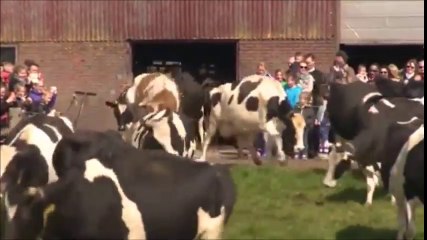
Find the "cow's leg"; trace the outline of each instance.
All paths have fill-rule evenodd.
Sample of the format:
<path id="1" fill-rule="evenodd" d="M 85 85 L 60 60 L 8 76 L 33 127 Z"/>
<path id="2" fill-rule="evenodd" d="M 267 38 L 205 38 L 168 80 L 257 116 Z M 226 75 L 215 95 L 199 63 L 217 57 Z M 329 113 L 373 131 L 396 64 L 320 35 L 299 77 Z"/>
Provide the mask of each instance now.
<path id="1" fill-rule="evenodd" d="M 256 165 L 261 165 L 262 163 L 262 161 L 261 161 L 256 148 L 253 143 L 254 143 L 256 135 L 257 134 L 248 134 L 245 139 L 241 138 L 242 142 L 241 141 L 242 146 L 246 146 L 253 161 Z"/>
<path id="2" fill-rule="evenodd" d="M 199 119 L 198 124 L 198 131 L 200 143 L 201 148 L 203 145 L 205 132 L 204 134 L 204 126 L 203 128 L 204 122 L 204 116 L 203 116 Z"/>
<path id="3" fill-rule="evenodd" d="M 209 145 L 212 139 L 216 132 L 217 128 L 217 126 L 216 121 L 212 120 L 210 120 L 208 126 L 202 147 L 202 154 L 200 158 L 195 161 L 204 162 L 206 161 L 207 150 Z"/>
<path id="4" fill-rule="evenodd" d="M 237 156 L 239 159 L 244 158 L 248 157 L 244 154 L 243 150 L 245 146 L 246 148 L 246 142 L 245 138 L 248 137 L 245 135 L 240 135 L 236 137 L 237 147 Z"/>
<path id="5" fill-rule="evenodd" d="M 391 204 L 394 205 L 396 204 L 396 200 L 394 196 L 391 194 Z"/>
<path id="6" fill-rule="evenodd" d="M 335 172 L 336 164 L 338 156 L 337 150 L 335 145 L 333 145 L 329 157 L 327 158 L 328 160 L 328 169 L 324 178 L 323 183 L 325 186 L 330 187 L 332 188 L 336 186 L 337 182 L 333 177 Z"/>
<path id="7" fill-rule="evenodd" d="M 368 206 L 372 205 L 373 197 L 374 192 L 379 180 L 377 175 L 375 174 L 375 170 L 373 166 L 368 166 L 364 169 L 363 173 L 364 172 L 366 178 L 367 188 L 367 195 L 365 205 Z"/>
<path id="8" fill-rule="evenodd" d="M 225 208 L 223 207 L 222 206 L 220 214 L 216 217 L 212 217 L 206 212 L 201 208 L 200 207 L 197 213 L 198 217 L 198 235 L 199 239 L 207 240 L 214 239 L 221 239 L 224 227 L 225 213 Z"/>
<path id="9" fill-rule="evenodd" d="M 414 239 L 416 231 L 415 224 L 415 207 L 416 201 L 414 200 L 407 201 L 406 198 L 402 197 L 404 198 L 397 198 L 396 201 L 398 221 L 398 229 L 397 240 L 410 240 Z"/>
<path id="10" fill-rule="evenodd" d="M 277 160 L 282 163 L 286 163 L 286 159 L 285 154 L 283 150 L 283 142 L 282 137 L 281 135 L 282 131 L 279 131 L 277 124 L 272 121 L 268 121 L 265 125 L 265 130 L 267 137 L 267 144 L 266 148 L 267 154 L 267 159 L 271 157 L 272 153 L 271 152 L 272 148 L 272 144 L 275 144 L 277 148 Z"/>

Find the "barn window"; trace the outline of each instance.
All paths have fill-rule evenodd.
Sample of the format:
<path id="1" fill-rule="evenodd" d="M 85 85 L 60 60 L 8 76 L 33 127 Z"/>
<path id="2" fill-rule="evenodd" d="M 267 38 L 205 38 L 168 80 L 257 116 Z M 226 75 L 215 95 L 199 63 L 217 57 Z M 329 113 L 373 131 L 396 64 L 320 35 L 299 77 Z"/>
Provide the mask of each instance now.
<path id="1" fill-rule="evenodd" d="M 14 64 L 16 63 L 16 48 L 15 46 L 3 45 L 1 46 L 0 47 L 0 62 L 10 62 Z"/>

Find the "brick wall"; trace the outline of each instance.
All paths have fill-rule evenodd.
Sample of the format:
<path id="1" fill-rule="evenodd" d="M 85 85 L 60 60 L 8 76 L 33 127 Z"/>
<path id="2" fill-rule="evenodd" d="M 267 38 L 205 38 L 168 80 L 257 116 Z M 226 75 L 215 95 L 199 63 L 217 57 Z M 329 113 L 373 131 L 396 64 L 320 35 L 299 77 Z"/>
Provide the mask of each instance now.
<path id="1" fill-rule="evenodd" d="M 324 71 L 328 70 L 333 60 L 337 47 L 335 40 L 325 41 L 289 41 L 275 40 L 253 41 L 243 41 L 243 40 L 239 42 L 239 68 L 238 73 L 240 78 L 254 73 L 256 69 L 256 65 L 261 61 L 265 62 L 269 71 L 273 74 L 275 69 L 280 68 L 284 70 L 288 69 L 287 64 L 288 60 L 295 52 L 299 51 L 305 54 L 310 52 L 315 54 L 317 61 L 317 66 L 320 70 Z"/>
<path id="2" fill-rule="evenodd" d="M 47 86 L 57 86 L 59 94 L 58 102 L 55 108 L 59 111 L 65 111 L 69 105 L 75 90 L 90 91 L 97 93 L 97 97 L 90 97 L 89 101 L 83 110 L 78 122 L 78 128 L 86 128 L 98 130 L 103 130 L 109 128 L 116 129 L 116 124 L 111 111 L 104 104 L 105 100 L 114 98 L 118 89 L 120 84 L 131 78 L 130 53 L 127 48 L 127 44 L 123 42 L 121 43 L 22 43 L 18 45 L 18 63 L 22 63 L 26 59 L 32 59 L 40 64 L 42 73 L 45 75 Z M 77 114 L 78 106 L 73 106 L 67 115 L 73 120 Z"/>

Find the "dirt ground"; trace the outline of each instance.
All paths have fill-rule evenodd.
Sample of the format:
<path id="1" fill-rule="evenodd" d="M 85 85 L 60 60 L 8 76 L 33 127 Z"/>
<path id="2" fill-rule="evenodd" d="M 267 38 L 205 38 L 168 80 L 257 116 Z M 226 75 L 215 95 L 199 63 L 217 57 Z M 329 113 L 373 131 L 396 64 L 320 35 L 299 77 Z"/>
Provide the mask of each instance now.
<path id="1" fill-rule="evenodd" d="M 237 151 L 233 147 L 229 146 L 213 146 L 208 150 L 207 159 L 208 161 L 214 163 L 226 164 L 235 165 L 255 165 L 249 157 L 245 159 L 242 158 L 240 159 L 237 158 Z M 288 156 L 287 155 L 288 164 L 280 167 L 285 167 L 298 170 L 319 169 L 327 169 L 327 160 L 318 158 L 311 159 L 305 160 L 295 160 Z M 266 165 L 275 165 L 280 166 L 277 160 L 271 159 L 273 160 L 264 161 L 263 164 Z M 196 158 L 200 157 L 200 152 L 196 152 Z"/>

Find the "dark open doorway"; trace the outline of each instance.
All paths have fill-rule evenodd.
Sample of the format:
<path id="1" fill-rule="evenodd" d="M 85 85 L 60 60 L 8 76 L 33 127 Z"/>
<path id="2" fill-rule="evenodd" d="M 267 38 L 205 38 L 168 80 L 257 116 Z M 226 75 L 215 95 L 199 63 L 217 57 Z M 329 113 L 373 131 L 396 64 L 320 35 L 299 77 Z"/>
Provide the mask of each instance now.
<path id="1" fill-rule="evenodd" d="M 187 71 L 195 77 L 198 73 L 199 69 L 203 64 L 215 69 L 214 78 L 225 82 L 236 80 L 236 51 L 237 41 L 131 41 L 132 53 L 133 72 L 134 76 L 147 71 L 155 65 L 161 65 L 170 62 L 179 62 L 183 71 Z"/>
<path id="2" fill-rule="evenodd" d="M 356 69 L 359 64 L 363 64 L 368 65 L 375 62 L 383 65 L 387 65 L 391 63 L 395 64 L 399 67 L 403 67 L 407 60 L 412 59 L 410 58 L 420 59 L 424 57 L 424 52 L 423 45 L 341 45 L 340 49 L 344 50 L 349 56 L 349 65 Z"/>

